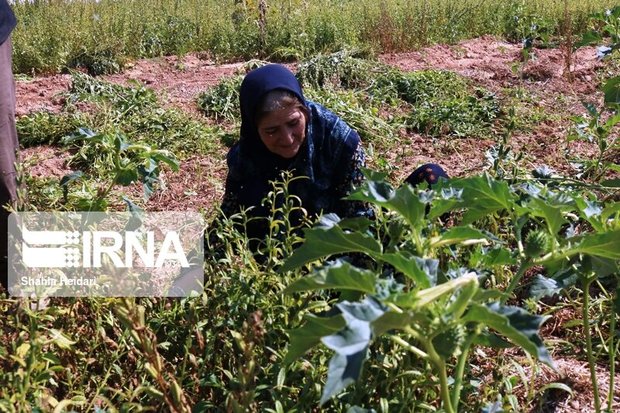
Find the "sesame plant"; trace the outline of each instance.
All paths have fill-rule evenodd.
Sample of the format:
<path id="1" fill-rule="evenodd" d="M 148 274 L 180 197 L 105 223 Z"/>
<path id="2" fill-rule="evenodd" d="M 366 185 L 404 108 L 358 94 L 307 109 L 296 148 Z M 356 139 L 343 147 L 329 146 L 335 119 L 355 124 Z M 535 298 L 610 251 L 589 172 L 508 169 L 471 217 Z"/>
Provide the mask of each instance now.
<path id="1" fill-rule="evenodd" d="M 385 336 L 406 351 L 429 363 L 444 411 L 457 412 L 463 399 L 461 393 L 471 350 L 477 346 L 503 347 L 516 345 L 540 362 L 553 366 L 553 362 L 539 334 L 539 329 L 545 319 L 515 305 L 507 305 L 521 285 L 523 274 L 535 266 L 543 266 L 547 272 L 575 271 L 587 280 L 592 269 L 587 262 L 603 262 L 616 265 L 620 255 L 620 228 L 617 221 L 618 203 L 603 205 L 592 199 L 586 202 L 576 192 L 539 181 L 510 184 L 485 175 L 453 180 L 430 190 L 414 190 L 407 186 L 395 189 L 375 173 L 349 198 L 369 202 L 379 209 L 375 222 L 364 219 L 341 219 L 333 215 L 324 216 L 317 226 L 306 231 L 305 243 L 284 263 L 283 272 L 309 265 L 312 273 L 291 283 L 285 291 L 291 294 L 328 290 L 341 292 L 327 310 L 320 313 L 309 310 L 301 327 L 291 331 L 286 361 L 292 362 L 321 344 L 333 351 L 320 403 L 324 404 L 358 379 L 371 346 Z M 511 276 L 497 282 L 502 266 L 513 268 Z M 442 223 L 447 213 L 453 215 L 457 223 L 446 228 Z M 487 220 L 502 221 L 502 227 L 492 227 Z M 360 260 L 359 255 L 366 256 L 369 260 Z"/>

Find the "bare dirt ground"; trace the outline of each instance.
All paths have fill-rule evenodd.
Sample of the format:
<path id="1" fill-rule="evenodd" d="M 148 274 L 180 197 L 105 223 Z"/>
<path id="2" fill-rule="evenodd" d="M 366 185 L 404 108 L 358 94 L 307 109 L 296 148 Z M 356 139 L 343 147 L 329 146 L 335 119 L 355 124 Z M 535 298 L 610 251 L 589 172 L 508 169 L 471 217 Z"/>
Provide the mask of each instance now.
<path id="1" fill-rule="evenodd" d="M 583 143 L 566 143 L 571 123 L 570 117 L 584 112 L 581 101 L 601 102 L 602 96 L 597 89 L 606 68 L 597 58 L 594 48 L 579 49 L 572 57 L 570 72 L 567 68 L 565 54 L 561 49 L 536 49 L 535 58 L 523 64 L 521 58 L 521 45 L 507 43 L 492 37 L 482 37 L 450 46 L 438 45 L 415 52 L 381 55 L 380 60 L 406 71 L 432 68 L 450 70 L 470 78 L 500 95 L 505 106 L 516 99 L 516 107 L 526 101 L 530 111 L 526 116 L 535 117 L 529 130 L 516 132 L 511 141 L 513 152 L 524 152 L 523 165 L 530 167 L 546 164 L 567 175 L 574 173 L 565 154 L 569 152 L 587 156 L 593 153 L 593 147 Z M 216 64 L 197 55 L 189 55 L 182 58 L 168 57 L 135 62 L 122 73 L 104 77 L 108 80 L 124 84 L 131 80 L 137 80 L 157 91 L 165 105 L 169 105 L 199 116 L 196 106 L 197 95 L 226 76 L 232 75 L 242 64 Z M 191 209 L 208 211 L 220 201 L 226 170 L 223 149 L 216 159 L 196 155 L 183 160 L 180 173 L 163 172 L 163 189 L 154 195 L 148 205 L 151 210 Z M 419 134 L 407 134 L 409 142 L 393 154 L 384 154 L 397 168 L 395 179 L 401 179 L 422 162 L 438 162 L 445 166 L 452 176 L 460 176 L 479 171 L 485 164 L 484 152 L 496 141 L 469 138 L 435 142 Z M 588 370 L 584 362 L 567 358 L 558 360 L 558 371 L 545 370 L 537 378 L 542 384 L 561 381 L 572 386 L 573 396 L 558 391 L 555 400 L 547 401 L 545 407 L 535 407 L 530 411 L 581 412 L 593 411 Z M 17 116 L 43 110 L 59 112 L 63 104 L 61 93 L 68 90 L 71 76 L 62 74 L 17 81 Z M 31 175 L 60 177 L 71 170 L 66 165 L 66 154 L 54 147 L 38 147 L 21 151 Z M 617 399 L 620 406 L 620 389 L 617 389 Z"/>
<path id="2" fill-rule="evenodd" d="M 475 81 L 502 97 L 505 106 L 511 104 L 511 93 L 519 91 L 521 100 L 528 100 L 537 112 L 554 114 L 540 117 L 540 121 L 531 131 L 515 133 L 510 142 L 515 153 L 523 152 L 525 165 L 532 167 L 545 163 L 562 173 L 570 174 L 574 172 L 565 156 L 567 152 L 588 156 L 593 153 L 593 148 L 580 142 L 567 143 L 566 137 L 572 124 L 569 118 L 584 112 L 581 100 L 600 101 L 601 96 L 597 89 L 603 64 L 597 58 L 594 48 L 579 49 L 572 57 L 570 73 L 567 69 L 564 53 L 561 49 L 536 49 L 532 59 L 525 64 L 521 62 L 521 45 L 508 43 L 492 37 L 484 37 L 450 45 L 436 45 L 417 52 L 381 55 L 380 60 L 406 71 L 434 68 L 454 71 Z M 142 60 L 134 63 L 122 73 L 104 77 L 110 81 L 126 84 L 130 80 L 136 80 L 157 91 L 165 105 L 180 108 L 199 117 L 195 100 L 198 94 L 241 68 L 241 63 L 219 65 L 208 59 L 202 59 L 197 55 L 188 55 L 181 58 L 171 57 Z M 402 176 L 394 176 L 400 180 L 418 165 L 428 162 L 439 162 L 455 177 L 479 171 L 485 165 L 484 152 L 496 142 L 490 139 L 467 138 L 447 141 L 429 141 L 427 137 L 416 134 L 408 134 L 409 143 L 400 152 L 384 155 L 400 167 Z M 63 102 L 60 94 L 68 89 L 71 76 L 63 74 L 17 82 L 17 116 L 41 110 L 56 112 L 61 110 Z M 32 149 L 25 152 L 26 157 L 38 150 Z M 218 164 L 213 166 L 223 171 L 224 165 Z M 184 179 L 179 176 L 170 179 Z"/>

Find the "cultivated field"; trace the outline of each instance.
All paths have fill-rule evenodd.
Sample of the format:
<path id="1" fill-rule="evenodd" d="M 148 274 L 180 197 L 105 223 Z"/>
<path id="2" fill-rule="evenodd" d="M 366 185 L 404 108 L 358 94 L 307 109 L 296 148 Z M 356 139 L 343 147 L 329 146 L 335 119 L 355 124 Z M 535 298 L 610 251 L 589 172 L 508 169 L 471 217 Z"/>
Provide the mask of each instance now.
<path id="1" fill-rule="evenodd" d="M 54 298 L 47 300 L 0 297 L 0 411 L 362 412 L 612 412 L 620 410 L 617 316 L 620 312 L 620 251 L 618 137 L 620 9 L 607 1 L 324 1 L 52 1 L 14 4 L 20 23 L 13 37 L 17 93 L 17 124 L 22 150 L 18 168 L 22 194 L 18 211 L 114 211 L 141 208 L 147 211 L 200 211 L 209 223 L 204 294 L 191 298 Z M 216 218 L 226 175 L 226 152 L 239 136 L 238 88 L 244 73 L 269 61 L 285 63 L 298 75 L 307 98 L 329 107 L 359 132 L 368 156 L 368 181 L 353 195 L 376 206 L 376 220 L 339 221 L 333 217 L 309 224 L 302 236 L 287 220 L 290 202 L 274 211 L 271 235 L 258 255 L 253 255 L 238 228 L 245 214 L 226 220 Z M 399 183 L 417 166 L 430 161 L 444 165 L 452 179 L 431 190 L 399 189 Z M 286 194 L 287 176 L 274 185 L 274 194 Z"/>

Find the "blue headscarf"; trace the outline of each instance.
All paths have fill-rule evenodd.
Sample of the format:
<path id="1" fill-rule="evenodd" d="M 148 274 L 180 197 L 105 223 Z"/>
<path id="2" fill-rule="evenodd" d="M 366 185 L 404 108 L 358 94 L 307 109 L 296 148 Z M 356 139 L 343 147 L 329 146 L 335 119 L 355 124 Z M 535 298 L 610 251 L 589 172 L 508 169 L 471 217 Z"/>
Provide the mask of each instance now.
<path id="1" fill-rule="evenodd" d="M 241 119 L 242 117 L 240 144 L 242 152 L 252 151 L 251 153 L 256 155 L 255 151 L 259 151 L 261 156 L 268 156 L 271 154 L 261 141 L 255 120 L 255 116 L 262 100 L 268 93 L 274 90 L 286 90 L 294 94 L 301 102 L 305 104 L 305 100 L 299 83 L 296 77 L 284 66 L 276 64 L 271 64 L 259 68 L 252 71 L 245 76 L 241 85 L 240 92 L 240 99 Z"/>
<path id="2" fill-rule="evenodd" d="M 303 176 L 309 178 L 295 181 L 289 190 L 301 199 L 303 205 L 310 214 L 318 214 L 321 210 L 333 213 L 334 205 L 341 200 L 329 189 L 345 178 L 343 174 L 360 142 L 358 134 L 336 115 L 320 105 L 305 99 L 300 85 L 294 74 L 284 66 L 276 64 L 270 64 L 254 70 L 247 74 L 242 83 L 240 93 L 240 103 L 242 123 L 240 141 L 232 147 L 227 156 L 229 171 L 226 190 L 235 192 L 241 205 L 246 207 L 259 205 L 264 196 L 271 190 L 269 181 L 278 179 L 283 170 L 293 171 L 295 176 Z M 261 141 L 255 120 L 255 114 L 265 95 L 274 90 L 286 90 L 298 97 L 308 110 L 309 117 L 306 127 L 306 137 L 297 155 L 291 159 L 283 158 L 269 151 Z"/>
<path id="3" fill-rule="evenodd" d="M 0 45 L 4 43 L 16 25 L 16 19 L 14 14 L 11 8 L 6 0 L 0 0 Z"/>

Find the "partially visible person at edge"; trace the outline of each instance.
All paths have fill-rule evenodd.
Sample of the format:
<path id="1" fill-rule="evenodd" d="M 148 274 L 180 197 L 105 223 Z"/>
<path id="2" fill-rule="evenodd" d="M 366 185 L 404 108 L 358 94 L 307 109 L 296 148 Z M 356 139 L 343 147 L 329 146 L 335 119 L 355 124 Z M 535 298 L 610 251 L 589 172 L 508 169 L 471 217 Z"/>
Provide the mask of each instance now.
<path id="1" fill-rule="evenodd" d="M 269 181 L 278 180 L 283 171 L 290 171 L 294 177 L 303 177 L 293 181 L 289 186 L 289 192 L 298 197 L 310 217 L 315 217 L 321 213 L 336 213 L 340 218 L 364 216 L 371 218 L 374 214 L 370 206 L 362 202 L 342 200 L 365 179 L 360 169 L 365 166 L 365 155 L 358 133 L 336 115 L 319 104 L 305 99 L 300 85 L 294 74 L 283 65 L 270 64 L 249 72 L 243 80 L 240 91 L 241 127 L 240 139 L 229 151 L 227 161 L 229 169 L 221 209 L 227 217 L 243 208 L 254 207 L 251 213 L 252 217 L 266 217 L 270 211 L 260 203 L 272 188 Z M 422 182 L 435 183 L 441 177 L 448 177 L 439 165 L 427 164 L 414 171 L 405 181 L 414 186 Z M 263 239 L 267 232 L 267 222 L 254 221 L 247 230 L 249 239 Z M 301 217 L 291 217 L 295 220 Z"/>
<path id="2" fill-rule="evenodd" d="M 14 167 L 18 145 L 17 135 L 15 127 L 15 86 L 12 71 L 12 48 L 10 35 L 16 24 L 15 16 L 6 0 L 0 0 L 0 175 L 0 284 L 6 288 L 8 280 L 8 261 L 7 257 L 8 251 L 8 217 L 9 213 L 6 208 L 14 203 L 17 197 L 16 172 Z"/>

